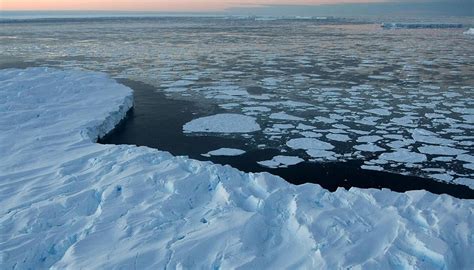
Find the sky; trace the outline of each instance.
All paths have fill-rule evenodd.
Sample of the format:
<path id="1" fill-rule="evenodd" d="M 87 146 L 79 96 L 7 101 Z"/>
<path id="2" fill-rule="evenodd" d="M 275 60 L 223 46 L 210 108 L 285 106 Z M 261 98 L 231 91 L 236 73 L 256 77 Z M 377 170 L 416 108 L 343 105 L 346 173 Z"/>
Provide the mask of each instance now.
<path id="1" fill-rule="evenodd" d="M 302 15 L 306 16 L 323 15 L 346 16 L 356 15 L 407 14 L 415 17 L 421 15 L 434 15 L 465 16 L 474 17 L 474 0 L 0 0 L 0 11 L 18 10 L 53 11 L 78 10 L 83 11 L 133 11 L 160 12 L 186 12 L 199 13 L 203 12 L 254 15 L 276 15 L 280 16 L 291 15 Z"/>
<path id="2" fill-rule="evenodd" d="M 3 10 L 93 10 L 152 11 L 190 11 L 194 12 L 203 11 L 221 11 L 230 8 L 282 5 L 311 5 L 328 4 L 351 3 L 383 2 L 391 0 L 0 0 L 0 8 Z"/>

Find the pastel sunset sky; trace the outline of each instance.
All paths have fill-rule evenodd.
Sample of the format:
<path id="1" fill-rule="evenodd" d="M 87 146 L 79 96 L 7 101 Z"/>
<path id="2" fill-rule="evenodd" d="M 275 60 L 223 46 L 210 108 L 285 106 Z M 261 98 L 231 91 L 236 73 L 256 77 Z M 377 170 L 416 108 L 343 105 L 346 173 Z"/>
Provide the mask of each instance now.
<path id="1" fill-rule="evenodd" d="M 219 11 L 234 7 L 248 7 L 266 5 L 308 5 L 329 4 L 352 3 L 362 3 L 385 2 L 389 0 L 293 0 L 295 1 L 287 0 L 0 0 L 0 9 L 3 10 L 112 10 L 149 11 Z"/>

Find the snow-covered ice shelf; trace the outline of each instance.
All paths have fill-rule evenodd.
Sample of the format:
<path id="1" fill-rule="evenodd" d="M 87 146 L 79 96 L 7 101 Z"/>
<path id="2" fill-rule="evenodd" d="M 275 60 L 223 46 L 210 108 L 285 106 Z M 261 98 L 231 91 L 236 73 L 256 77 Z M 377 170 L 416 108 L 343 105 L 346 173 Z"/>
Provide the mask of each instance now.
<path id="1" fill-rule="evenodd" d="M 422 191 L 396 193 L 385 190 L 340 189 L 332 193 L 312 184 L 295 186 L 269 174 L 246 174 L 229 167 L 177 157 L 151 148 L 126 145 L 101 145 L 95 143 L 96 139 L 110 131 L 124 116 L 132 104 L 132 91 L 101 74 L 79 71 L 62 71 L 44 68 L 32 68 L 24 70 L 0 70 L 0 77 L 0 236 L 0 269 L 86 269 L 109 268 L 142 269 L 183 268 L 187 269 L 208 268 L 278 269 L 289 268 L 333 269 L 358 267 L 369 268 L 470 269 L 473 265 L 474 201 L 456 199 L 446 195 L 435 195 Z M 313 140 L 308 150 L 330 149 L 329 145 Z M 300 148 L 300 141 L 292 141 L 292 146 Z"/>

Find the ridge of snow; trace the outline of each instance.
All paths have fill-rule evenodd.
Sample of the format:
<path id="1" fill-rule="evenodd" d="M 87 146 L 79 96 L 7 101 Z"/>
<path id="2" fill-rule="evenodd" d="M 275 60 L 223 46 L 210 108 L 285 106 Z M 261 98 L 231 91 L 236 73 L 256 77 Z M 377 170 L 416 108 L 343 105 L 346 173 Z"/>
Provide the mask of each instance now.
<path id="1" fill-rule="evenodd" d="M 99 73 L 79 71 L 63 71 L 45 68 L 31 68 L 24 70 L 12 69 L 0 70 L 0 218 L 0 269 L 48 269 L 147 268 L 233 268 L 254 269 L 310 268 L 314 269 L 375 268 L 466 269 L 473 265 L 472 229 L 474 225 L 473 201 L 419 191 L 397 193 L 386 190 L 338 189 L 334 194 L 314 184 L 296 186 L 268 173 L 244 173 L 230 167 L 178 157 L 151 148 L 126 145 L 101 145 L 93 142 L 117 124 L 132 105 L 132 91 Z M 332 148 L 319 141 L 300 141 L 293 146 L 311 149 Z"/>

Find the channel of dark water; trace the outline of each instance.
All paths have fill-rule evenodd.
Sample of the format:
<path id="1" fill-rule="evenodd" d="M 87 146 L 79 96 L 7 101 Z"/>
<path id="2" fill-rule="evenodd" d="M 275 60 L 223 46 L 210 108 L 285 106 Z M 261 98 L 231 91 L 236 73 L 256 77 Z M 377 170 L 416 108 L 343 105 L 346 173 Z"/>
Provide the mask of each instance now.
<path id="1" fill-rule="evenodd" d="M 294 184 L 314 183 L 334 192 L 339 186 L 348 189 L 352 187 L 381 189 L 385 188 L 398 192 L 403 192 L 413 190 L 425 190 L 437 194 L 448 194 L 455 197 L 465 199 L 474 199 L 474 191 L 466 186 L 441 182 L 419 177 L 402 175 L 386 172 L 366 170 L 360 168 L 364 161 L 331 162 L 321 163 L 305 162 L 286 168 L 273 169 L 260 166 L 255 162 L 270 159 L 281 152 L 276 149 L 255 149 L 248 144 L 246 138 L 232 138 L 217 136 L 184 135 L 182 131 L 182 126 L 194 118 L 215 113 L 216 107 L 210 104 L 197 104 L 193 102 L 168 98 L 152 86 L 140 82 L 122 79 L 118 81 L 134 90 L 135 105 L 124 120 L 110 133 L 98 142 L 104 144 L 129 144 L 141 146 L 146 146 L 169 152 L 175 155 L 184 155 L 194 159 L 209 161 L 220 164 L 226 164 L 245 172 L 267 172 L 277 175 Z M 204 157 L 201 154 L 224 147 L 247 150 L 245 154 L 231 157 L 221 156 Z"/>

